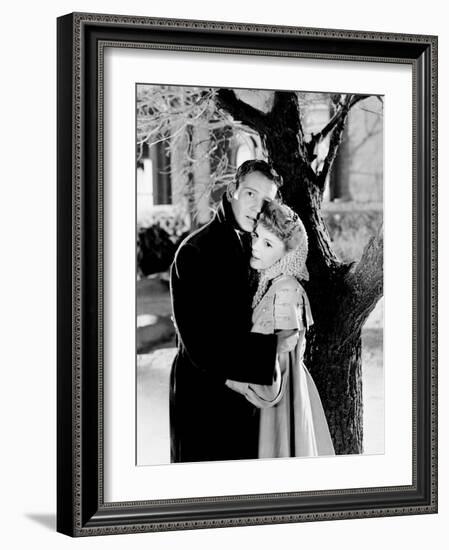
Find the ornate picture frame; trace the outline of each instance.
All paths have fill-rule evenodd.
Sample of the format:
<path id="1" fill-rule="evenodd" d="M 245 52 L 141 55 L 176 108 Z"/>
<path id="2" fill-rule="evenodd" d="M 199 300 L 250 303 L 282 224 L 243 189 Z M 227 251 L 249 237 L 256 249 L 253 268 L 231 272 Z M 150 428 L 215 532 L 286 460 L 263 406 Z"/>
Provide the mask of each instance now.
<path id="1" fill-rule="evenodd" d="M 437 513 L 437 37 L 431 36 L 304 28 L 76 13 L 58 18 L 58 221 L 58 384 L 58 476 L 57 531 L 72 536 L 81 536 L 369 517 L 430 513 Z M 104 55 L 106 47 L 140 50 L 147 49 L 187 52 L 211 52 L 223 55 L 243 54 L 258 57 L 282 58 L 295 57 L 314 60 L 407 65 L 412 69 L 412 158 L 413 216 L 412 307 L 412 414 L 412 484 L 288 492 L 268 492 L 194 497 L 167 498 L 108 502 L 104 496 L 104 427 L 106 422 L 104 406 L 104 261 Z"/>

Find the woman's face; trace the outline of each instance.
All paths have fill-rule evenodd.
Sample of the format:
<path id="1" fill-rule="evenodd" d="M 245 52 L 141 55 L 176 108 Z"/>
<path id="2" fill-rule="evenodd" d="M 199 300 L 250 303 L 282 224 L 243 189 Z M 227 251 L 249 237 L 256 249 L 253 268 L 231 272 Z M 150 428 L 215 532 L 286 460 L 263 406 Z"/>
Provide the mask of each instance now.
<path id="1" fill-rule="evenodd" d="M 286 253 L 285 245 L 275 234 L 271 232 L 259 223 L 254 230 L 252 240 L 252 254 L 250 262 L 251 267 L 259 271 L 266 269 L 282 258 Z"/>

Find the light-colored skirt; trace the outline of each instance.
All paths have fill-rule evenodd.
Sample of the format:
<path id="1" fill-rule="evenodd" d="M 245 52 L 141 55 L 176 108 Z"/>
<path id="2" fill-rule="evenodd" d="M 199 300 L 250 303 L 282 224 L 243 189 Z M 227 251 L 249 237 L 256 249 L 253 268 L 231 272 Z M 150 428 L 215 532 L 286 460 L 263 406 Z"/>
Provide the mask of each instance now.
<path id="1" fill-rule="evenodd" d="M 282 393 L 281 397 L 274 406 L 261 408 L 259 440 L 259 458 L 266 458 L 302 456 L 306 457 L 334 455 L 334 449 L 327 422 L 318 391 L 315 384 L 302 359 L 301 346 L 297 346 L 292 352 L 282 354 L 278 357 L 282 374 Z"/>

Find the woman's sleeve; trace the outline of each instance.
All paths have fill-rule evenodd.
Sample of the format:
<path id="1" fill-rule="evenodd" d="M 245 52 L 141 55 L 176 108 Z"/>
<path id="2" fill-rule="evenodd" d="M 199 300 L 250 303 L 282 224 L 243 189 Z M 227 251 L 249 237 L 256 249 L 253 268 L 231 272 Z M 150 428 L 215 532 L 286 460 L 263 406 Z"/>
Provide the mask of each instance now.
<path id="1" fill-rule="evenodd" d="M 270 385 L 246 384 L 240 383 L 230 380 L 226 380 L 226 385 L 232 390 L 242 394 L 250 402 L 255 406 L 259 408 L 265 408 L 272 407 L 278 403 L 284 394 L 286 381 L 286 373 L 281 373 L 278 360 L 276 361 L 275 373 L 273 383 Z"/>
<path id="2" fill-rule="evenodd" d="M 311 314 L 310 305 L 306 293 L 299 284 L 291 284 L 279 287 L 276 292 L 274 299 L 274 326 L 275 330 L 289 330 L 293 329 L 300 330 L 306 330 L 309 326 L 313 324 L 313 319 Z"/>

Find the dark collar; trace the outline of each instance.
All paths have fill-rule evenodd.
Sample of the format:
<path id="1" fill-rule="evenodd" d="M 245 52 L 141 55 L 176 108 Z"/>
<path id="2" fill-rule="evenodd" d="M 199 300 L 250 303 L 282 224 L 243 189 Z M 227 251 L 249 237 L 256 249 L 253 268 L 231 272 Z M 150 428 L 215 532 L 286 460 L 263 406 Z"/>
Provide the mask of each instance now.
<path id="1" fill-rule="evenodd" d="M 217 218 L 220 223 L 226 224 L 230 227 L 235 230 L 241 235 L 247 233 L 240 228 L 235 218 L 232 208 L 232 206 L 225 192 L 223 196 L 220 204 L 217 211 Z"/>
<path id="2" fill-rule="evenodd" d="M 225 193 L 217 210 L 216 219 L 226 231 L 230 231 L 235 236 L 236 242 L 239 242 L 240 247 L 244 252 L 248 259 L 248 270 L 249 268 L 249 257 L 251 253 L 251 233 L 248 232 L 241 229 L 237 223 L 233 212 L 231 204 Z"/>

